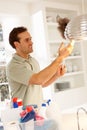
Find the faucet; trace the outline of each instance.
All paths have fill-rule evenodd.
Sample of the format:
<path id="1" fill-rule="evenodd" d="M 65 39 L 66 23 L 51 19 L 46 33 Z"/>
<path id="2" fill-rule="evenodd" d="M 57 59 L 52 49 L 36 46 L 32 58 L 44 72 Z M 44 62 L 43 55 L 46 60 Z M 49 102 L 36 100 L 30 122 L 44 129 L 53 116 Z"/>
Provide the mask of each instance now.
<path id="1" fill-rule="evenodd" d="M 79 117 L 79 111 L 82 110 L 86 113 L 84 114 L 87 114 L 87 110 L 85 108 L 81 107 L 77 109 L 77 120 L 78 130 L 80 130 L 80 126 Z M 82 130 L 83 130 L 83 129 L 82 128 Z"/>

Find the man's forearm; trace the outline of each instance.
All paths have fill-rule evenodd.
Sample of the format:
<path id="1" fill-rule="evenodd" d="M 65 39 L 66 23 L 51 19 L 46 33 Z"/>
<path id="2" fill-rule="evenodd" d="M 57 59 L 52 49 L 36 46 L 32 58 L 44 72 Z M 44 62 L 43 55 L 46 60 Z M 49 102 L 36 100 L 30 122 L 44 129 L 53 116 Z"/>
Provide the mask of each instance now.
<path id="1" fill-rule="evenodd" d="M 30 84 L 42 85 L 49 81 L 55 74 L 57 71 L 58 67 L 62 61 L 62 57 L 59 57 L 55 59 L 51 64 L 41 71 L 40 72 L 33 75 L 30 80 L 29 83 Z"/>
<path id="2" fill-rule="evenodd" d="M 54 81 L 60 77 L 59 75 L 59 77 L 55 74 L 56 75 L 52 75 L 54 76 L 49 80 L 43 84 L 42 83 L 42 87 L 46 87 L 53 83 Z"/>

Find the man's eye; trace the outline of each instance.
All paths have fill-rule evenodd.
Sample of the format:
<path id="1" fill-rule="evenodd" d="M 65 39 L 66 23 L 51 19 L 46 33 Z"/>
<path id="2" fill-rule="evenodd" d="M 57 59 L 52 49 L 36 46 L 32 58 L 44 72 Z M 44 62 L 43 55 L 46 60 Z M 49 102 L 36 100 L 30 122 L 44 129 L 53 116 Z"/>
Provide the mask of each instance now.
<path id="1" fill-rule="evenodd" d="M 26 38 L 25 41 L 27 42 L 29 42 L 33 39 L 31 38 Z"/>
<path id="2" fill-rule="evenodd" d="M 26 39 L 26 42 L 29 42 L 30 40 L 31 39 Z"/>
<path id="3" fill-rule="evenodd" d="M 30 39 L 27 39 L 27 41 L 31 41 L 32 38 L 28 38 Z"/>

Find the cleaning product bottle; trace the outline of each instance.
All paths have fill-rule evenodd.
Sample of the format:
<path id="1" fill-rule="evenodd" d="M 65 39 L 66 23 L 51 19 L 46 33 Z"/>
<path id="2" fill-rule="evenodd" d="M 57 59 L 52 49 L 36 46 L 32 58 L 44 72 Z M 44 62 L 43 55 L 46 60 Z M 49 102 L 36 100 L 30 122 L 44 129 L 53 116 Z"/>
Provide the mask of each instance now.
<path id="1" fill-rule="evenodd" d="M 16 97 L 15 96 L 12 100 L 12 108 L 18 108 L 18 103 L 17 102 L 18 98 Z"/>
<path id="2" fill-rule="evenodd" d="M 46 114 L 46 103 L 42 103 L 41 107 L 39 111 L 39 115 L 43 117 L 45 119 L 47 119 Z"/>
<path id="3" fill-rule="evenodd" d="M 22 107 L 23 105 L 22 99 L 18 99 L 17 101 L 18 107 Z"/>
<path id="4" fill-rule="evenodd" d="M 32 119 L 36 120 L 35 119 L 35 112 L 32 107 L 33 106 L 27 106 L 26 109 L 21 112 L 20 115 L 21 116 L 20 121 L 21 123 L 26 122 Z"/>
<path id="5" fill-rule="evenodd" d="M 57 102 L 55 101 L 51 101 L 49 105 L 47 107 L 46 111 L 46 115 L 48 119 L 52 119 L 53 120 L 57 123 L 60 130 L 63 128 L 61 128 L 62 126 L 62 116 L 60 108 Z"/>
<path id="6" fill-rule="evenodd" d="M 47 102 L 46 102 L 48 106 L 50 105 L 51 101 L 51 99 L 48 99 Z"/>

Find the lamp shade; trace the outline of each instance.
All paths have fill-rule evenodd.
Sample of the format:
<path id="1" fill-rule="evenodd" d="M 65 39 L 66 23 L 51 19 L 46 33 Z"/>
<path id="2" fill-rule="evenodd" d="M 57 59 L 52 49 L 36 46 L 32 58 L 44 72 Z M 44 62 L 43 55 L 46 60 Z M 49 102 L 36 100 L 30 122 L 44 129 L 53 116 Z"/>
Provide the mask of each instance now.
<path id="1" fill-rule="evenodd" d="M 76 41 L 85 40 L 87 40 L 87 14 L 85 14 L 77 16 L 72 19 L 71 20 L 67 25 L 65 29 L 65 30 L 64 34 L 66 39 L 72 39 Z"/>

